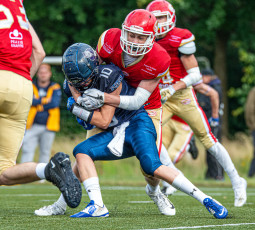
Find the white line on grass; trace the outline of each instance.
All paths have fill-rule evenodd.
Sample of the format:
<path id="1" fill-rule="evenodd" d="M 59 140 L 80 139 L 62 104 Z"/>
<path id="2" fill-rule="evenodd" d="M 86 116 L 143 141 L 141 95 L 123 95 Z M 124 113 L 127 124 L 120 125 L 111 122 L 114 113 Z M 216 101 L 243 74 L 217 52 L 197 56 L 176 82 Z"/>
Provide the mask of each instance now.
<path id="1" fill-rule="evenodd" d="M 166 228 L 150 229 L 142 229 L 145 230 L 167 230 L 182 229 L 194 229 L 205 228 L 220 227 L 236 226 L 247 225 L 255 225 L 255 223 L 241 223 L 237 224 L 230 224 L 216 225 L 212 225 L 196 226 L 184 226 L 180 227 Z"/>
<path id="2" fill-rule="evenodd" d="M 153 203 L 153 201 L 128 201 L 128 203 Z"/>

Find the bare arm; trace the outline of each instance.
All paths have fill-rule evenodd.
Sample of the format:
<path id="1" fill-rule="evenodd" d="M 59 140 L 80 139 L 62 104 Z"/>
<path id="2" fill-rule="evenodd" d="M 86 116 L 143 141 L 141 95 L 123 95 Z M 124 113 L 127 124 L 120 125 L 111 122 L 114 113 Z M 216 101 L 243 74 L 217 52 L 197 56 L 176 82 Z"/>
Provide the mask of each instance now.
<path id="1" fill-rule="evenodd" d="M 93 116 L 92 117 L 89 123 L 98 127 L 102 129 L 107 129 L 111 122 L 114 115 L 115 111 L 116 108 L 110 105 L 105 104 L 99 109 L 101 110 L 94 110 Z M 75 101 L 77 102 L 78 97 L 82 96 L 81 95 L 73 86 L 69 85 L 70 90 L 73 96 Z M 122 85 L 121 83 L 120 85 L 115 91 L 108 95 L 115 97 L 119 95 L 121 91 Z"/>
<path id="2" fill-rule="evenodd" d="M 211 104 L 212 110 L 212 117 L 214 118 L 218 118 L 219 116 L 219 95 L 217 91 L 208 85 L 204 84 L 205 83 L 200 83 L 200 84 L 193 86 L 196 91 L 202 94 L 210 97 Z"/>
<path id="3" fill-rule="evenodd" d="M 198 67 L 198 63 L 194 55 L 195 54 L 190 54 L 192 55 L 182 55 L 180 58 L 184 67 L 186 70 L 196 67 Z"/>
<path id="4" fill-rule="evenodd" d="M 157 86 L 160 80 L 161 79 L 154 79 L 150 80 L 142 80 L 138 86 L 137 88 L 141 88 L 149 92 L 148 97 L 149 96 L 150 96 L 149 94 L 151 94 Z M 104 103 L 110 105 L 115 106 L 113 107 L 118 107 L 120 104 L 120 97 L 119 95 L 115 95 L 104 93 Z M 144 99 L 139 101 L 137 105 L 137 109 L 141 107 L 148 99 L 149 98 L 144 98 Z M 131 96 L 126 96 L 124 97 L 128 97 L 132 100 L 133 98 L 135 102 L 136 93 L 135 95 Z"/>
<path id="5" fill-rule="evenodd" d="M 30 58 L 32 63 L 32 66 L 30 70 L 30 75 L 32 79 L 33 77 L 37 71 L 45 56 L 46 55 L 42 45 L 39 39 L 39 38 L 36 33 L 31 24 L 29 22 L 29 31 L 32 37 L 32 53 Z"/>
<path id="6" fill-rule="evenodd" d="M 104 104 L 100 109 L 99 111 L 95 110 L 92 118 L 90 124 L 94 125 L 102 129 L 107 129 L 109 126 L 111 122 L 115 112 L 116 109 L 117 108 L 110 105 Z M 115 91 L 108 95 L 114 96 L 118 96 L 120 94 L 122 86 L 122 83 Z"/>

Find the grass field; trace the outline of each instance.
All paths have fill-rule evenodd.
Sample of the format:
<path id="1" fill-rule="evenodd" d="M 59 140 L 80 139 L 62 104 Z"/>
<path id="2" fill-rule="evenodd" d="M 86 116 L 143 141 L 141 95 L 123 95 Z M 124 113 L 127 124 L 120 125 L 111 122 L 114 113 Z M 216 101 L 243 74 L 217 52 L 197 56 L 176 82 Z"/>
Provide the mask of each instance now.
<path id="1" fill-rule="evenodd" d="M 240 209 L 233 206 L 233 192 L 231 188 L 217 187 L 199 187 L 206 193 L 212 196 L 225 205 L 229 212 L 228 218 L 223 220 L 217 220 L 197 201 L 179 191 L 169 198 L 174 203 L 177 212 L 175 216 L 168 217 L 161 215 L 156 207 L 145 193 L 144 186 L 102 186 L 102 191 L 104 202 L 110 213 L 109 218 L 77 218 L 70 218 L 69 216 L 83 209 L 86 205 L 88 198 L 85 191 L 80 206 L 75 209 L 68 208 L 66 214 L 62 216 L 40 217 L 34 215 L 34 210 L 46 205 L 52 204 L 58 198 L 59 194 L 58 190 L 49 183 L 42 184 L 36 183 L 26 185 L 21 185 L 9 187 L 0 187 L 0 229 L 97 229 L 186 229 L 193 228 L 200 229 L 204 228 L 211 229 L 255 229 L 255 188 L 248 188 L 248 200 L 246 205 Z"/>
<path id="2" fill-rule="evenodd" d="M 48 183 L 43 184 L 37 183 L 7 187 L 4 186 L 0 187 L 0 229 L 62 229 L 114 229 L 209 229 L 255 229 L 255 179 L 246 177 L 253 152 L 253 150 L 250 137 L 240 134 L 236 139 L 232 141 L 223 138 L 223 143 L 230 154 L 233 161 L 240 175 L 247 179 L 248 183 L 248 200 L 246 205 L 241 208 L 235 208 L 233 204 L 234 200 L 234 196 L 229 178 L 226 176 L 224 181 L 219 182 L 204 179 L 206 167 L 205 160 L 205 155 L 200 143 L 197 143 L 199 148 L 199 157 L 194 162 L 187 153 L 182 162 L 177 165 L 191 181 L 209 195 L 211 195 L 225 205 L 229 212 L 228 218 L 224 220 L 216 220 L 198 201 L 178 191 L 174 196 L 170 197 L 176 208 L 176 215 L 172 217 L 162 216 L 156 207 L 145 193 L 145 184 L 144 179 L 140 171 L 139 163 L 137 159 L 133 157 L 125 160 L 112 162 L 96 162 L 97 169 L 100 180 L 104 202 L 110 213 L 109 218 L 77 219 L 68 218 L 69 216 L 82 210 L 86 205 L 88 198 L 84 190 L 82 202 L 78 208 L 74 209 L 69 208 L 65 216 L 38 217 L 34 215 L 34 210 L 46 205 L 52 204 L 59 196 L 59 191 Z M 75 159 L 71 156 L 73 147 L 85 138 L 81 135 L 72 138 L 62 137 L 57 137 L 52 148 L 52 154 L 61 151 L 70 154 L 72 161 Z M 38 158 L 38 151 L 35 160 L 35 162 Z"/>

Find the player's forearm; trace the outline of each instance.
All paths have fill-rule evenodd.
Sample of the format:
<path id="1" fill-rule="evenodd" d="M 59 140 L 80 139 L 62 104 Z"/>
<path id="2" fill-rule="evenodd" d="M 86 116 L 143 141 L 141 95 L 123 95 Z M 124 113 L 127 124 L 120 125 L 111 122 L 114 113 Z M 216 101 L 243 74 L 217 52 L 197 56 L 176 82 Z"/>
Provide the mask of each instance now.
<path id="1" fill-rule="evenodd" d="M 113 116 L 111 114 L 107 115 L 104 115 L 100 112 L 96 111 L 95 110 L 91 120 L 90 124 L 94 125 L 99 128 L 103 129 L 107 129 L 109 126 L 111 122 Z"/>
<path id="2" fill-rule="evenodd" d="M 184 89 L 186 88 L 186 84 L 182 81 L 178 81 L 178 82 L 172 85 L 172 86 L 176 92 L 177 91 L 183 89 Z"/>
<path id="3" fill-rule="evenodd" d="M 217 91 L 208 85 L 203 83 L 201 83 L 194 86 L 193 86 L 195 91 L 200 93 L 204 95 L 209 97 L 210 99 L 212 111 L 212 117 L 214 118 L 218 118 L 219 116 L 219 95 Z"/>
<path id="4" fill-rule="evenodd" d="M 116 95 L 104 93 L 104 103 L 115 107 L 118 107 L 120 103 L 120 96 L 118 95 Z"/>
<path id="5" fill-rule="evenodd" d="M 136 90 L 135 94 L 131 96 L 120 96 L 105 94 L 107 93 L 104 94 L 105 98 L 105 104 L 120 108 L 127 110 L 137 110 L 143 106 L 146 101 L 147 101 L 151 94 L 150 92 L 143 88 L 139 87 Z"/>
<path id="6" fill-rule="evenodd" d="M 210 98 L 212 110 L 212 117 L 214 118 L 218 118 L 219 116 L 219 95 L 217 91 L 212 88 L 209 93 L 208 95 Z"/>

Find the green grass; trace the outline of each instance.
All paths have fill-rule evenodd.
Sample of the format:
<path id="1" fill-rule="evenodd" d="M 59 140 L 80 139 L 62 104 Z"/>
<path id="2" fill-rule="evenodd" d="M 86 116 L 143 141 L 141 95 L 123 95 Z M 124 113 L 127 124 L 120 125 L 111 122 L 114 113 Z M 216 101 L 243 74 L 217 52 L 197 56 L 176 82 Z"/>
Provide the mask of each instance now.
<path id="1" fill-rule="evenodd" d="M 145 193 L 144 186 L 116 187 L 102 186 L 102 193 L 104 202 L 110 213 L 109 218 L 95 218 L 89 219 L 85 218 L 75 219 L 68 217 L 71 215 L 82 210 L 87 205 L 83 202 L 89 201 L 85 191 L 83 191 L 83 195 L 82 202 L 78 208 L 74 209 L 68 208 L 66 214 L 62 216 L 38 217 L 33 214 L 34 210 L 46 205 L 52 204 L 58 198 L 59 194 L 58 189 L 48 183 L 42 184 L 34 183 L 27 185 L 22 185 L 7 187 L 4 186 L 0 187 L 0 229 L 96 229 L 159 229 L 179 227 L 205 226 L 212 225 L 206 229 L 255 229 L 255 225 L 238 225 L 245 223 L 255 223 L 254 215 L 255 211 L 255 188 L 248 188 L 248 200 L 246 205 L 240 209 L 233 206 L 233 202 L 234 198 L 232 189 L 228 186 L 226 187 L 220 186 L 200 187 L 204 192 L 213 197 L 225 205 L 229 212 L 228 218 L 223 220 L 217 220 L 196 200 L 180 192 L 170 197 L 176 208 L 176 215 L 169 217 L 161 215 L 156 207 Z M 235 226 L 221 226 L 230 224 L 239 224 Z M 145 201 L 145 203 L 139 203 L 139 201 Z M 220 228 L 214 225 L 221 225 Z"/>

